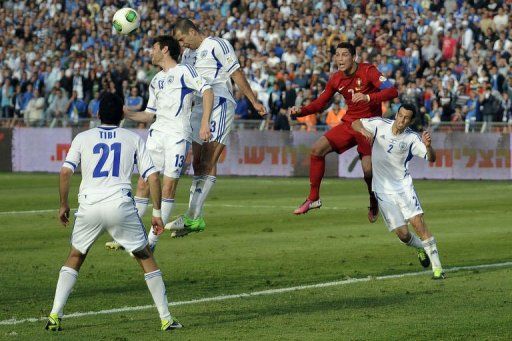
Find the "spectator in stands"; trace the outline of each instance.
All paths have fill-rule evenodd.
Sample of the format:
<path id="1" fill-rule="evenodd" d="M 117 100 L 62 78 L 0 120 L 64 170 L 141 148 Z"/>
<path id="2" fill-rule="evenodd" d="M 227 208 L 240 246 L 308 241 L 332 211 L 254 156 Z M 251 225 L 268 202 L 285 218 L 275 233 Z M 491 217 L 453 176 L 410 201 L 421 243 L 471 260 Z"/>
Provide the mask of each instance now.
<path id="1" fill-rule="evenodd" d="M 26 126 L 41 127 L 44 123 L 44 115 L 45 99 L 41 96 L 40 91 L 36 88 L 33 92 L 33 97 L 29 101 L 25 110 L 24 119 Z"/>
<path id="2" fill-rule="evenodd" d="M 56 86 L 53 91 L 54 95 L 51 100 L 46 114 L 46 118 L 51 119 L 50 127 L 52 128 L 56 126 L 60 122 L 64 128 L 67 124 L 67 117 L 66 113 L 68 108 L 68 104 L 69 100 L 64 94 L 64 90 L 60 87 Z"/>
<path id="3" fill-rule="evenodd" d="M 14 88 L 9 77 L 5 78 L 3 86 L 2 84 L 1 101 L 1 110 L 2 118 L 5 119 L 11 118 L 13 115 L 13 106 Z"/>
<path id="4" fill-rule="evenodd" d="M 248 119 L 249 117 L 249 103 L 246 97 L 242 95 L 241 91 L 236 91 L 235 94 L 236 107 L 235 110 L 235 119 Z"/>
<path id="5" fill-rule="evenodd" d="M 68 102 L 67 107 L 66 114 L 67 118 L 73 125 L 77 125 L 80 120 L 88 117 L 87 112 L 87 105 L 82 99 L 78 97 L 78 94 L 76 90 L 73 90 L 72 94 Z"/>
<path id="6" fill-rule="evenodd" d="M 341 120 L 346 113 L 346 107 L 341 107 L 339 102 L 335 101 L 327 113 L 326 119 L 325 120 L 325 124 L 329 126 L 329 128 L 331 128 L 339 124 L 340 124 Z"/>
<path id="7" fill-rule="evenodd" d="M 130 93 L 129 96 L 125 97 L 125 106 L 127 106 L 128 110 L 133 111 L 142 111 L 143 99 L 138 93 L 138 88 L 136 87 L 131 87 Z"/>

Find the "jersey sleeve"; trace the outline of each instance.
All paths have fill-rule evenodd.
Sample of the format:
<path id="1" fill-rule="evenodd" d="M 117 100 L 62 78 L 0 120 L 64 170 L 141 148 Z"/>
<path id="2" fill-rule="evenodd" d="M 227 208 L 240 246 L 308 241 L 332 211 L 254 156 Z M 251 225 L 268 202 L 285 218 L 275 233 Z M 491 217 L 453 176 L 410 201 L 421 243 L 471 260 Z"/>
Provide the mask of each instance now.
<path id="1" fill-rule="evenodd" d="M 227 74 L 230 75 L 240 68 L 239 62 L 233 47 L 229 42 L 223 39 L 219 38 L 214 39 L 217 43 L 214 49 L 215 57 L 222 66 Z"/>
<path id="2" fill-rule="evenodd" d="M 154 165 L 149 153 L 146 148 L 145 142 L 139 136 L 137 139 L 137 153 L 135 158 L 139 172 L 142 178 L 147 181 L 148 176 L 159 171 Z"/>
<path id="3" fill-rule="evenodd" d="M 411 146 L 411 153 L 415 156 L 422 158 L 426 160 L 428 156 L 427 153 L 427 149 L 425 145 L 421 140 L 421 139 L 418 134 L 414 134 L 414 137 Z"/>
<path id="4" fill-rule="evenodd" d="M 370 132 L 374 134 L 375 134 L 376 130 L 383 122 L 383 120 L 379 117 L 374 117 L 370 118 L 364 118 L 360 119 L 360 121 L 365 129 Z"/>
<path id="5" fill-rule="evenodd" d="M 155 80 L 154 77 L 150 84 L 149 89 L 149 96 L 148 103 L 147 103 L 145 111 L 148 112 L 152 113 L 156 113 L 157 110 L 156 105 L 155 87 L 154 82 L 155 84 Z"/>
<path id="6" fill-rule="evenodd" d="M 192 65 L 183 64 L 184 68 L 185 68 L 184 73 L 184 82 L 187 87 L 196 91 L 199 93 L 203 94 L 207 89 L 211 89 L 211 87 L 203 77 L 199 76 L 197 71 Z"/>
<path id="7" fill-rule="evenodd" d="M 392 99 L 398 96 L 398 91 L 394 86 L 387 78 L 382 75 L 374 65 L 370 65 L 367 70 L 368 81 L 373 84 L 373 86 L 380 91 L 373 93 L 369 94 L 370 98 L 370 102 L 378 102 L 387 101 Z"/>
<path id="8" fill-rule="evenodd" d="M 333 85 L 333 80 L 334 76 L 329 79 L 323 92 L 313 101 L 308 105 L 301 108 L 301 116 L 305 116 L 321 112 L 330 102 L 336 91 L 335 87 Z"/>
<path id="9" fill-rule="evenodd" d="M 68 168 L 75 172 L 81 160 L 81 141 L 82 139 L 80 134 L 79 134 L 72 141 L 70 149 L 69 149 L 65 160 L 62 166 L 63 167 Z"/>

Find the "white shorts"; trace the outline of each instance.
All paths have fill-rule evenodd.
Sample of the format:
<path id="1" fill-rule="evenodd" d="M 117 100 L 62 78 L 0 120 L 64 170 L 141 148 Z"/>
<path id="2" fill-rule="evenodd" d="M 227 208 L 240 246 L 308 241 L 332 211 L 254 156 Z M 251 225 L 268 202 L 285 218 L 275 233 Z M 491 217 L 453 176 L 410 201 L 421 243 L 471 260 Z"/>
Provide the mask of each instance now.
<path id="1" fill-rule="evenodd" d="M 178 138 L 170 134 L 166 134 L 156 130 L 151 129 L 146 142 L 146 146 L 153 162 L 156 168 L 167 177 L 179 179 L 186 159 L 188 143 L 187 140 L 181 137 Z"/>
<path id="2" fill-rule="evenodd" d="M 127 194 L 123 196 L 113 199 L 92 204 L 81 203 L 75 215 L 75 220 L 71 238 L 71 242 L 72 246 L 83 254 L 87 253 L 89 249 L 104 231 L 107 231 L 114 240 L 122 245 L 127 251 L 132 252 L 138 251 L 142 249 L 148 244 L 147 235 L 143 224 L 139 217 L 131 194 Z"/>
<path id="3" fill-rule="evenodd" d="M 423 213 L 420 202 L 413 186 L 403 192 L 390 194 L 391 193 L 375 193 L 378 203 L 380 211 L 390 232 L 401 226 L 406 226 L 409 219 L 415 216 Z"/>
<path id="4" fill-rule="evenodd" d="M 212 134 L 211 141 L 215 141 L 227 146 L 229 133 L 231 131 L 234 118 L 235 108 L 235 104 L 228 100 L 222 97 L 215 97 L 210 122 L 210 130 Z M 192 134 L 193 141 L 200 144 L 204 143 L 199 136 L 201 122 L 203 109 L 200 103 L 193 106 L 191 118 Z"/>

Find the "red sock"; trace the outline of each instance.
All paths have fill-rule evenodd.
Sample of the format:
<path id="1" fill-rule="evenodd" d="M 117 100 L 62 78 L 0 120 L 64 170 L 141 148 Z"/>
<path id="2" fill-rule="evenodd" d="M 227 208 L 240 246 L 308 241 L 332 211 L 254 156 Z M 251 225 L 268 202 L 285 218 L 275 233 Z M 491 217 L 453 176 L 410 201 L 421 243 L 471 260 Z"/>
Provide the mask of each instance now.
<path id="1" fill-rule="evenodd" d="M 310 157 L 310 193 L 308 197 L 309 200 L 315 201 L 319 199 L 319 194 L 320 186 L 325 170 L 325 157 L 312 155 Z"/>

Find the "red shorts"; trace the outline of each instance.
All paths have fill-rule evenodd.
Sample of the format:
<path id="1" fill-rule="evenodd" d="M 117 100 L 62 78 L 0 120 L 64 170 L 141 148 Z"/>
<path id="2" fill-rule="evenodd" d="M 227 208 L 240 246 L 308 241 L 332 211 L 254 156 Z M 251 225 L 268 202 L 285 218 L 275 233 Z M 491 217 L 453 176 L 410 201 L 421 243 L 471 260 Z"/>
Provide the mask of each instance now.
<path id="1" fill-rule="evenodd" d="M 357 145 L 357 150 L 361 158 L 363 156 L 371 155 L 371 146 L 368 140 L 361 134 L 353 130 L 350 122 L 341 122 L 340 124 L 332 128 L 324 134 L 330 144 L 332 148 L 336 153 L 341 154 L 347 150 Z"/>

